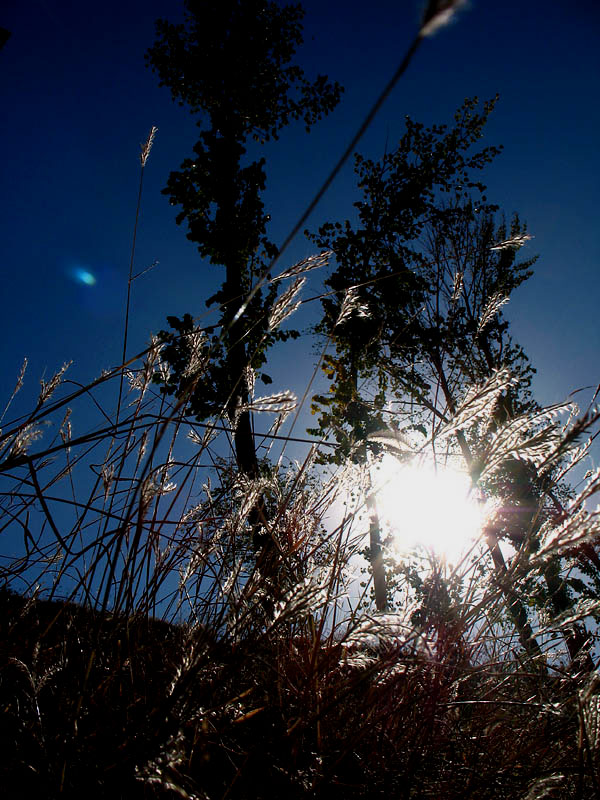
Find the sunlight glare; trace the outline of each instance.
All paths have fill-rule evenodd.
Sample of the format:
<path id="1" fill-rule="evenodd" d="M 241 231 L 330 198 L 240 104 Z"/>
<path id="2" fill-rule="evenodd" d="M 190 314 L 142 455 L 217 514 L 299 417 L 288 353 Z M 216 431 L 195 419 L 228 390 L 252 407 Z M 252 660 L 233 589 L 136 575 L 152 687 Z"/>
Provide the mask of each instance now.
<path id="1" fill-rule="evenodd" d="M 473 544 L 480 532 L 483 524 L 485 509 L 467 474 L 450 468 L 423 463 L 404 465 L 392 456 L 386 454 L 378 466 L 372 468 L 380 518 L 394 538 L 394 548 L 399 554 L 418 545 L 424 546 L 451 563 L 456 563 Z"/>

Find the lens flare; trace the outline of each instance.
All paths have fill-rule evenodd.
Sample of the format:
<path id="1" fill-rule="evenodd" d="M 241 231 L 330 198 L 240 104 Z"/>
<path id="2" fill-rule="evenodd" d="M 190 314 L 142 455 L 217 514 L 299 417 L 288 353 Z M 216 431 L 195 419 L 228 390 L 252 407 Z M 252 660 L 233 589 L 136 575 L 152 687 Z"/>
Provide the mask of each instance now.
<path id="1" fill-rule="evenodd" d="M 76 281 L 87 286 L 94 286 L 96 283 L 96 277 L 88 270 L 84 268 L 78 267 L 73 270 L 73 276 Z"/>

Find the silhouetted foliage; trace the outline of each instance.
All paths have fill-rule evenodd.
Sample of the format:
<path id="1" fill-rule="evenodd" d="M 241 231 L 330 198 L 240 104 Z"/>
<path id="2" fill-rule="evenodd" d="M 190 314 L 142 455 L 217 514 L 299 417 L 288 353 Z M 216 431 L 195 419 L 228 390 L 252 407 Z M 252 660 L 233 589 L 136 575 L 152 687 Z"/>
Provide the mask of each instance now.
<path id="1" fill-rule="evenodd" d="M 278 251 L 266 234 L 269 219 L 260 196 L 266 185 L 266 159 L 248 157 L 247 143 L 264 144 L 292 121 L 301 120 L 307 129 L 336 106 L 342 89 L 322 75 L 310 82 L 293 59 L 302 39 L 302 7 L 249 0 L 187 0 L 185 25 L 174 25 L 164 21 L 157 22 L 158 41 L 148 52 L 148 61 L 175 100 L 199 117 L 200 136 L 194 147 L 194 157 L 184 160 L 179 171 L 172 172 L 165 191 L 173 205 L 181 206 L 176 222 L 188 224 L 188 238 L 195 242 L 202 257 L 225 268 L 225 280 L 220 290 L 206 301 L 208 306 L 218 304 L 222 311 L 218 331 L 206 345 L 212 356 L 187 399 L 190 411 L 200 420 L 224 412 L 235 422 L 237 462 L 244 473 L 255 474 L 257 467 L 248 412 L 237 414 L 237 407 L 248 402 L 250 390 L 247 368 L 259 371 L 265 361 L 265 352 L 274 342 L 298 335 L 295 331 L 268 330 L 268 312 L 276 295 L 276 285 L 257 292 L 240 314 L 241 305 Z M 166 355 L 173 368 L 164 390 L 180 396 L 189 389 L 189 375 L 185 369 L 186 335 L 194 332 L 191 317 L 168 319 L 176 334 L 162 332 L 162 340 L 169 345 Z"/>
<path id="2" fill-rule="evenodd" d="M 501 151 L 498 147 L 487 147 L 473 154 L 469 152 L 480 137 L 495 101 L 485 104 L 482 112 L 477 112 L 477 100 L 467 100 L 455 115 L 455 127 L 439 125 L 429 128 L 406 118 L 406 131 L 396 148 L 377 162 L 356 156 L 356 172 L 363 199 L 355 203 L 358 213 L 357 221 L 327 223 L 309 237 L 320 246 L 334 251 L 337 267 L 326 283 L 334 292 L 323 300 L 324 315 L 316 331 L 331 337 L 336 353 L 324 358 L 324 370 L 331 381 L 329 394 L 315 397 L 313 410 L 319 414 L 319 426 L 312 432 L 322 434 L 330 429 L 342 446 L 334 458 L 343 459 L 351 452 L 364 452 L 368 433 L 386 424 L 381 413 L 389 393 L 418 402 L 429 395 L 431 379 L 423 370 L 413 367 L 443 342 L 443 350 L 453 355 L 462 344 L 455 329 L 445 331 L 441 315 L 425 320 L 421 312 L 437 292 L 434 266 L 423 249 L 423 238 L 433 228 L 448 233 L 462 220 L 495 211 L 493 206 L 474 208 L 473 201 L 464 202 L 475 190 L 482 194 L 486 188 L 474 174 L 479 171 Z M 365 316 L 352 315 L 338 323 L 346 291 L 353 287 L 367 311 Z M 357 394 L 357 380 L 370 382 L 371 399 L 366 401 Z M 490 273 L 486 275 L 486 283 L 493 281 Z"/>
<path id="3" fill-rule="evenodd" d="M 337 267 L 326 283 L 334 292 L 323 300 L 324 317 L 316 329 L 330 339 L 336 351 L 323 359 L 331 391 L 313 398 L 313 412 L 319 413 L 319 425 L 310 432 L 320 436 L 334 434 L 340 449 L 320 456 L 324 461 L 365 460 L 369 453 L 381 454 L 381 431 L 399 438 L 416 436 L 434 443 L 437 435 L 459 411 L 466 394 L 506 369 L 515 380 L 488 401 L 489 412 L 474 422 L 457 425 L 452 437 L 475 485 L 503 501 L 500 509 L 485 531 L 499 579 L 507 570 L 498 542 L 507 538 L 515 548 L 537 549 L 538 534 L 565 488 L 555 487 L 551 474 L 511 454 L 483 477 L 491 437 L 521 415 L 540 411 L 529 388 L 534 370 L 522 348 L 512 338 L 501 309 L 513 291 L 531 276 L 536 256 L 519 262 L 516 251 L 531 238 L 516 214 L 509 225 L 496 219 L 498 207 L 488 203 L 479 173 L 501 150 L 494 146 L 472 153 L 496 101 L 487 102 L 479 113 L 476 100 L 466 100 L 455 115 L 455 125 L 426 127 L 407 118 L 406 131 L 397 148 L 377 162 L 356 156 L 356 171 L 363 198 L 355 203 L 358 213 L 357 223 L 326 223 L 310 239 L 335 253 Z M 553 618 L 573 607 L 574 598 L 560 577 L 560 561 L 548 562 L 537 580 L 519 588 L 528 605 L 535 599 Z M 371 520 L 370 547 L 365 551 L 371 562 L 377 608 L 385 608 L 390 590 L 383 576 L 383 557 L 375 497 L 368 500 Z M 534 647 L 525 605 L 510 591 L 506 605 L 526 647 Z M 586 643 L 586 632 L 577 626 L 565 635 L 572 659 Z M 343 311 L 351 293 L 359 313 Z M 405 570 L 392 559 L 387 567 L 393 572 Z M 447 435 L 443 447 L 450 447 Z"/>

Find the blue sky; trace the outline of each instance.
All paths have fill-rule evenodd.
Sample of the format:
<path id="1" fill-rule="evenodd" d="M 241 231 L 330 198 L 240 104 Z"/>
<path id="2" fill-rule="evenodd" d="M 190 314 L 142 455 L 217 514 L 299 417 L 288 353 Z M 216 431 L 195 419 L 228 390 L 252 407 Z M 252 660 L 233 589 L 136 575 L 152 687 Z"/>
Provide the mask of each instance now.
<path id="1" fill-rule="evenodd" d="M 63 0 L 7 0 L 0 15 L 0 24 L 13 33 L 0 56 L 0 87 L 4 120 L 0 132 L 3 167 L 0 173 L 0 242 L 3 274 L 2 397 L 9 395 L 25 355 L 31 362 L 22 403 L 36 397 L 39 377 L 52 374 L 65 360 L 74 359 L 70 377 L 85 383 L 120 361 L 126 286 L 139 174 L 138 149 L 153 124 L 160 129 L 144 177 L 144 196 L 134 272 L 159 261 L 158 266 L 134 283 L 130 353 L 142 350 L 150 333 L 164 327 L 166 314 L 205 314 L 204 302 L 221 280 L 221 272 L 203 263 L 174 220 L 175 213 L 160 192 L 169 174 L 191 151 L 196 135 L 193 119 L 173 103 L 144 64 L 143 54 L 153 41 L 155 18 L 179 19 L 181 4 L 164 0 L 109 0 L 95 4 Z M 518 211 L 535 237 L 527 252 L 540 254 L 534 278 L 519 290 L 506 310 L 513 331 L 538 370 L 535 388 L 542 403 L 564 399 L 572 389 L 600 382 L 598 185 L 600 112 L 598 102 L 600 10 L 595 0 L 563 0 L 495 3 L 473 0 L 454 23 L 426 41 L 358 149 L 377 158 L 401 136 L 405 113 L 427 124 L 448 122 L 465 96 L 501 97 L 487 129 L 485 144 L 504 144 L 504 153 L 487 172 L 488 196 L 509 214 Z M 306 3 L 305 44 L 299 57 L 309 75 L 324 71 L 347 88 L 338 110 L 306 136 L 300 128 L 287 131 L 268 151 L 267 209 L 272 216 L 271 239 L 281 242 L 344 147 L 373 100 L 395 69 L 418 27 L 419 3 L 415 2 L 312 0 Z M 313 368 L 312 347 L 306 338 L 275 355 L 271 369 L 276 388 L 302 391 Z M 315 213 L 309 227 L 350 216 L 355 195 L 352 167 L 348 165 Z M 281 266 L 312 253 L 310 245 L 299 236 Z M 96 276 L 94 286 L 79 282 L 72 277 L 78 268 Z M 298 314 L 297 326 L 310 324 L 310 305 Z M 317 292 L 323 276 L 310 278 Z"/>

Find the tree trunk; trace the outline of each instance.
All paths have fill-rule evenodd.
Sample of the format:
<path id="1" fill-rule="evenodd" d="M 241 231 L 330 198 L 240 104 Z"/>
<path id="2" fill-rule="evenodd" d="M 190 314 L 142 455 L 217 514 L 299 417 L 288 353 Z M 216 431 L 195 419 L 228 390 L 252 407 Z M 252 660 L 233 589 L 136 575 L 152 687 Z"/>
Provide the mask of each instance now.
<path id="1" fill-rule="evenodd" d="M 367 493 L 366 503 L 369 514 L 370 526 L 370 560 L 373 579 L 376 607 L 378 611 L 383 612 L 387 611 L 387 585 L 384 566 L 380 530 L 380 524 L 375 494 L 369 485 Z"/>
<path id="2" fill-rule="evenodd" d="M 494 565 L 499 587 L 505 598 L 507 609 L 516 629 L 522 646 L 531 659 L 535 661 L 538 667 L 546 672 L 546 667 L 543 654 L 528 620 L 527 612 L 520 599 L 510 585 L 510 578 L 504 557 L 500 549 L 498 541 L 492 532 L 488 532 L 486 537 Z"/>
<path id="3" fill-rule="evenodd" d="M 380 522 L 377 508 L 376 495 L 372 488 L 371 477 L 368 473 L 367 478 L 368 483 L 366 501 L 369 517 L 369 542 L 370 562 L 373 579 L 376 609 L 382 613 L 387 610 L 387 584 L 383 560 L 383 555 L 381 543 Z M 356 359 L 352 357 L 351 373 L 350 378 L 352 382 L 354 401 L 360 402 L 358 398 L 358 370 L 356 366 Z M 357 440 L 361 439 L 362 433 L 355 428 L 354 432 Z M 365 463 L 368 470 L 368 454 L 365 454 Z"/>

